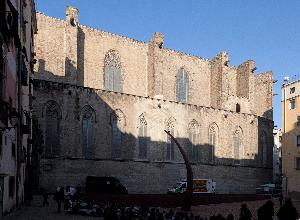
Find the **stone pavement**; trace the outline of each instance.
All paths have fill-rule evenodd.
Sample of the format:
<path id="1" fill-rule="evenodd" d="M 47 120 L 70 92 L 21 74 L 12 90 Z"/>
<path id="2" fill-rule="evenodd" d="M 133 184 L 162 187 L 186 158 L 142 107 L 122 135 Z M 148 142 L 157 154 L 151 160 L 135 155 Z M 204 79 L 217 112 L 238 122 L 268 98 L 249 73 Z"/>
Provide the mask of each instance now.
<path id="1" fill-rule="evenodd" d="M 52 198 L 52 196 L 49 196 L 49 206 L 43 207 L 42 204 L 42 196 L 34 196 L 31 206 L 25 206 L 22 208 L 13 212 L 1 219 L 6 220 L 90 220 L 88 219 L 94 220 L 98 219 L 102 220 L 104 218 L 97 217 L 93 217 L 77 215 L 73 215 L 69 214 L 64 211 L 63 210 L 60 214 L 56 212 L 57 208 L 57 204 Z"/>
<path id="2" fill-rule="evenodd" d="M 60 213 L 56 213 L 56 202 L 52 198 L 52 196 L 49 197 L 49 206 L 45 207 L 42 207 L 42 196 L 35 196 L 30 207 L 26 206 L 4 217 L 3 220 L 89 220 L 89 219 L 93 220 L 98 219 L 103 220 L 103 218 L 97 217 L 93 217 L 77 215 L 72 215 L 67 213 L 63 211 Z M 234 203 L 229 203 L 206 205 L 192 206 L 192 212 L 197 215 L 208 218 L 212 215 L 221 214 L 226 216 L 230 213 L 234 215 L 237 220 L 239 217 L 240 209 L 242 202 L 238 202 Z M 256 211 L 260 206 L 266 202 L 266 200 L 262 200 L 260 201 L 256 201 L 246 202 L 254 217 L 256 220 Z M 278 199 L 272 199 L 275 205 L 274 209 L 276 214 L 279 208 L 279 204 Z M 293 203 L 297 209 L 300 214 L 300 201 L 294 201 Z M 180 207 L 174 210 L 177 211 L 181 211 Z M 161 208 L 161 212 L 162 210 L 168 211 L 168 209 Z"/>

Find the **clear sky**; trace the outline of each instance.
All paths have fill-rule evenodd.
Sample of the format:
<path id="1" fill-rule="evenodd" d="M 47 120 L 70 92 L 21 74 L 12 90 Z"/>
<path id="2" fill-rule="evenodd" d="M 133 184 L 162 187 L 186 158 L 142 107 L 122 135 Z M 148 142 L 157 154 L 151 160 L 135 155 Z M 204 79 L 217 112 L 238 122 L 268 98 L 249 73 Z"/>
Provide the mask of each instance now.
<path id="1" fill-rule="evenodd" d="M 300 0 L 182 0 L 56 0 L 36 0 L 37 10 L 43 12 L 47 15 L 63 19 L 65 18 L 65 7 L 69 5 L 76 6 L 79 10 L 79 23 L 146 42 L 150 39 L 154 32 L 162 32 L 165 37 L 165 47 L 210 59 L 222 51 L 228 52 L 231 64 L 236 66 L 249 59 L 255 60 L 257 68 L 256 72 L 260 73 L 269 70 L 273 70 L 273 78 L 279 80 L 274 86 L 274 93 L 279 94 L 273 98 L 274 117 L 275 125 L 281 128 L 281 107 L 280 103 L 281 93 L 281 87 L 284 76 L 294 77 L 300 75 Z"/>

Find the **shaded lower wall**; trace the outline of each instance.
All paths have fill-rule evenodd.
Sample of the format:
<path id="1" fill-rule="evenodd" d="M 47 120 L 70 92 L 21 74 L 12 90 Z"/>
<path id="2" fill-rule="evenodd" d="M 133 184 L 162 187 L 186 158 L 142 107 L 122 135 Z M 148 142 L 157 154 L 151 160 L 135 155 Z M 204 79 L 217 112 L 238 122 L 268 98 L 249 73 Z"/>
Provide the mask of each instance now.
<path id="1" fill-rule="evenodd" d="M 87 175 L 104 176 L 113 176 L 118 178 L 127 188 L 129 193 L 166 193 L 168 188 L 173 186 L 177 182 L 185 176 L 185 165 L 181 163 L 149 162 L 128 161 L 94 160 L 81 160 L 63 159 L 41 159 L 40 186 L 50 192 L 54 192 L 57 186 L 71 185 L 75 186 L 79 185 L 85 187 L 85 179 Z M 250 167 L 210 165 L 193 165 L 194 178 L 210 178 L 217 182 L 217 193 L 255 193 L 255 188 L 259 185 L 268 182 L 272 179 L 272 169 Z"/>

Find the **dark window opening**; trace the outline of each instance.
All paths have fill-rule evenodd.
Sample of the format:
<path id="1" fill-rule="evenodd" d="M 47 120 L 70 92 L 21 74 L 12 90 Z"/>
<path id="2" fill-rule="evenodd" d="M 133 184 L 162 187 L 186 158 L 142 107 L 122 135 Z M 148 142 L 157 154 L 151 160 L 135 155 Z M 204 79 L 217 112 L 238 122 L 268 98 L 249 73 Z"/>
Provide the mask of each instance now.
<path id="1" fill-rule="evenodd" d="M 290 109 L 295 109 L 296 105 L 295 104 L 295 100 L 293 99 L 294 100 L 290 100 L 289 105 L 289 109 L 292 110 Z"/>
<path id="2" fill-rule="evenodd" d="M 300 147 L 300 135 L 297 135 L 297 147 Z"/>
<path id="3" fill-rule="evenodd" d="M 3 135 L 2 131 L 0 131 L 0 157 L 2 154 L 2 145 Z"/>
<path id="4" fill-rule="evenodd" d="M 74 26 L 72 27 L 76 26 L 74 18 L 71 18 L 70 21 L 71 26 Z"/>
<path id="5" fill-rule="evenodd" d="M 291 87 L 293 88 L 290 88 L 290 94 L 295 93 L 295 87 Z"/>
<path id="6" fill-rule="evenodd" d="M 295 160 L 295 169 L 300 170 L 300 158 L 296 157 Z"/>
<path id="7" fill-rule="evenodd" d="M 12 152 L 12 157 L 15 157 L 16 155 L 16 147 L 14 143 L 12 143 L 11 147 L 12 145 L 12 150 L 11 148 Z"/>
<path id="8" fill-rule="evenodd" d="M 14 196 L 15 188 L 15 177 L 14 176 L 10 176 L 9 179 L 9 196 L 12 197 Z"/>
<path id="9" fill-rule="evenodd" d="M 240 104 L 237 103 L 236 106 L 236 112 L 238 112 L 238 114 L 241 110 Z"/>

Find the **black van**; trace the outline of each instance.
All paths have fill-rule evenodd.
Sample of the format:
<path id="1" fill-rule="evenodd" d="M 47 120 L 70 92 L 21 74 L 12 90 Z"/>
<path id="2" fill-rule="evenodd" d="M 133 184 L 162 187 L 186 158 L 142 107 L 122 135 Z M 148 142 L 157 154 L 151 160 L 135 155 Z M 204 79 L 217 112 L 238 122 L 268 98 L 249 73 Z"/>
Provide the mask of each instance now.
<path id="1" fill-rule="evenodd" d="M 101 177 L 91 176 L 87 176 L 86 181 L 86 190 L 87 194 L 128 194 L 128 192 L 125 186 L 123 186 L 117 178 L 113 177 Z"/>

